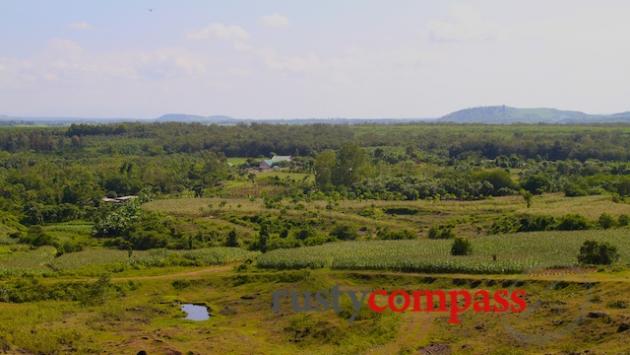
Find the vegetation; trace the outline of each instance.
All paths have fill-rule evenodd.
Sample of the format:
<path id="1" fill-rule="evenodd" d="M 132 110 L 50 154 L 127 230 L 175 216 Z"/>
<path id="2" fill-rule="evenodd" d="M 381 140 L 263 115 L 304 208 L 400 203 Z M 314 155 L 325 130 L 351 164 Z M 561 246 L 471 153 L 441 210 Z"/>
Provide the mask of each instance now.
<path id="1" fill-rule="evenodd" d="M 472 252 L 472 248 L 471 244 L 468 240 L 461 238 L 455 238 L 452 245 L 451 250 L 451 255 L 455 256 L 462 255 L 470 255 Z"/>
<path id="2" fill-rule="evenodd" d="M 355 125 L 285 125 L 241 124 L 230 126 L 169 123 L 151 124 L 125 123 L 60 127 L 1 127 L 0 141 L 0 352 L 43 353 L 93 353 L 105 348 L 114 353 L 134 352 L 161 353 L 193 352 L 330 353 L 402 353 L 431 352 L 448 341 L 454 352 L 507 353 L 516 345 L 519 352 L 571 353 L 591 348 L 610 353 L 624 350 L 623 333 L 629 329 L 626 313 L 630 236 L 630 127 L 623 125 L 518 125 L 500 126 L 433 124 Z M 346 320 L 352 312 L 352 301 L 343 299 L 340 313 L 272 314 L 268 312 L 272 291 L 279 289 L 319 290 L 336 285 L 369 289 L 524 288 L 534 308 L 515 317 L 464 318 L 460 328 L 444 328 L 439 317 L 416 318 L 410 315 L 361 311 L 351 327 Z M 532 346 L 525 336 L 511 336 L 515 330 L 549 334 L 565 326 L 574 336 Z M 210 308 L 212 318 L 199 324 L 184 320 L 179 303 L 203 304 Z M 267 170 L 258 169 L 260 161 L 274 154 L 293 156 L 291 161 Z M 422 322 L 422 339 L 412 335 Z M 487 334 L 500 334 L 492 343 L 487 342 Z"/>
<path id="3" fill-rule="evenodd" d="M 628 235 L 626 231 L 611 230 L 604 232 L 547 232 L 523 233 L 512 235 L 490 236 L 470 240 L 470 247 L 474 250 L 473 254 L 453 257 L 451 253 L 453 242 L 448 240 L 383 241 L 361 242 L 343 242 L 303 248 L 274 250 L 257 258 L 259 267 L 283 269 L 312 268 L 354 269 L 452 273 L 485 273 L 489 274 L 506 273 L 520 273 L 547 268 L 579 266 L 576 258 L 584 242 L 592 239 L 609 244 L 617 248 L 621 262 L 630 263 L 630 245 L 627 241 Z"/>
<path id="4" fill-rule="evenodd" d="M 585 264 L 596 264 L 609 265 L 619 259 L 619 255 L 617 251 L 617 248 L 605 242 L 599 242 L 592 240 L 588 240 L 581 246 L 578 258 L 578 262 Z"/>

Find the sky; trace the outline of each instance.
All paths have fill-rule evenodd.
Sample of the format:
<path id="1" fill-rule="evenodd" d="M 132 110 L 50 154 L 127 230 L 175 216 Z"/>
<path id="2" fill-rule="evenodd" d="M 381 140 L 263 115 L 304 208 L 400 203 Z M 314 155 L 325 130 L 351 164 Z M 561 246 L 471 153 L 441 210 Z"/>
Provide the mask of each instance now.
<path id="1" fill-rule="evenodd" d="M 202 1 L 132 0 L 55 0 L 1 0 L 0 5 L 0 114 L 22 116 L 153 118 L 168 113 L 233 116 L 243 118 L 330 118 L 334 117 L 397 118 L 438 117 L 455 110 L 470 107 L 502 104 L 519 107 L 552 107 L 598 113 L 630 111 L 630 1 L 534 0 L 394 0 L 247 0 Z"/>

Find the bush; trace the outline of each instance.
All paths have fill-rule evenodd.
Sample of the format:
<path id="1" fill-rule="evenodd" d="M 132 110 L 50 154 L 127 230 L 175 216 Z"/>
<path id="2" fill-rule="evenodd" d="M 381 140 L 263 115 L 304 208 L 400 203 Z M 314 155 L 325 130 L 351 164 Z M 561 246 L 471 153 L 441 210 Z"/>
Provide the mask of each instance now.
<path id="1" fill-rule="evenodd" d="M 29 244 L 35 246 L 41 246 L 48 245 L 53 246 L 57 244 L 55 239 L 51 236 L 45 233 L 42 227 L 38 225 L 34 225 L 29 228 L 25 236 L 20 237 L 19 241 L 22 243 Z"/>
<path id="2" fill-rule="evenodd" d="M 405 230 L 391 231 L 387 229 L 383 229 L 385 230 L 382 230 L 377 233 L 377 237 L 382 240 L 396 240 L 415 239 L 416 235 L 410 231 L 409 230 Z"/>
<path id="3" fill-rule="evenodd" d="M 522 184 L 522 188 L 534 194 L 541 194 L 549 190 L 551 183 L 548 177 L 542 174 L 538 174 L 527 177 L 523 180 Z"/>
<path id="4" fill-rule="evenodd" d="M 177 290 L 181 290 L 190 287 L 192 283 L 191 282 L 190 280 L 183 279 L 181 280 L 176 280 L 171 283 L 172 287 Z"/>
<path id="5" fill-rule="evenodd" d="M 616 248 L 608 243 L 604 242 L 599 243 L 592 240 L 587 240 L 582 244 L 578 257 L 578 262 L 582 264 L 603 265 L 609 265 L 619 259 L 619 255 Z"/>
<path id="6" fill-rule="evenodd" d="M 331 236 L 336 238 L 340 240 L 353 240 L 357 239 L 358 235 L 357 228 L 351 225 L 337 225 L 330 233 Z"/>
<path id="7" fill-rule="evenodd" d="M 602 213 L 599 218 L 598 221 L 599 226 L 604 229 L 608 229 L 615 226 L 615 221 L 611 215 L 606 213 Z"/>
<path id="8" fill-rule="evenodd" d="M 428 233 L 428 237 L 431 239 L 449 239 L 454 237 L 453 228 L 452 226 L 448 225 L 439 225 L 435 226 L 435 225 L 430 228 L 430 229 Z"/>
<path id="9" fill-rule="evenodd" d="M 617 224 L 620 226 L 628 226 L 630 223 L 630 217 L 627 215 L 623 214 L 618 217 L 618 219 Z"/>
<path id="10" fill-rule="evenodd" d="M 506 215 L 508 216 L 503 216 L 494 221 L 488 231 L 489 234 L 504 234 L 517 232 L 521 227 L 520 220 L 516 216 L 510 215 Z"/>
<path id="11" fill-rule="evenodd" d="M 526 232 L 541 231 L 552 230 L 556 228 L 557 223 L 556 219 L 552 216 L 540 215 L 536 216 L 528 215 L 522 217 L 519 222 L 520 222 L 519 232 Z"/>
<path id="12" fill-rule="evenodd" d="M 470 241 L 467 240 L 462 238 L 455 238 L 452 245 L 451 250 L 451 255 L 455 256 L 470 255 L 472 252 L 472 247 Z"/>
<path id="13" fill-rule="evenodd" d="M 566 197 L 575 197 L 584 196 L 588 195 L 588 193 L 585 189 L 580 186 L 576 184 L 571 183 L 566 185 L 564 189 L 564 193 Z"/>
<path id="14" fill-rule="evenodd" d="M 235 229 L 232 229 L 228 234 L 228 236 L 225 245 L 228 247 L 238 247 L 239 245 L 239 243 Z"/>
<path id="15" fill-rule="evenodd" d="M 559 223 L 557 227 L 558 230 L 570 231 L 575 230 L 584 230 L 589 229 L 589 224 L 585 217 L 577 214 L 569 214 L 562 217 L 561 218 Z"/>

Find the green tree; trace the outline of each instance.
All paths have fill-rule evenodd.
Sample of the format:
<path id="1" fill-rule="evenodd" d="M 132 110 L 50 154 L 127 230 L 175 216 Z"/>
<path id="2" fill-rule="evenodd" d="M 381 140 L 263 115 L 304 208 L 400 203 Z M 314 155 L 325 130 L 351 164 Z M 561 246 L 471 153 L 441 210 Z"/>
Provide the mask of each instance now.
<path id="1" fill-rule="evenodd" d="M 582 244 L 578 257 L 578 262 L 582 264 L 605 265 L 611 264 L 620 258 L 617 250 L 617 248 L 605 242 L 598 243 L 597 241 L 587 240 Z"/>
<path id="2" fill-rule="evenodd" d="M 348 143 L 343 145 L 337 154 L 336 164 L 332 176 L 333 184 L 337 186 L 346 186 L 348 187 L 359 181 L 367 175 L 368 165 L 368 161 L 367 156 L 363 149 L 357 145 L 352 143 Z"/>
<path id="3" fill-rule="evenodd" d="M 237 230 L 233 229 L 228 233 L 228 236 L 226 242 L 226 246 L 229 247 L 237 247 L 240 245 L 239 244 L 236 231 Z"/>
<path id="4" fill-rule="evenodd" d="M 336 164 L 336 153 L 331 150 L 327 150 L 318 154 L 316 158 L 313 166 L 315 174 L 315 180 L 317 185 L 320 189 L 327 190 L 331 189 L 333 185 L 333 172 L 335 168 Z"/>
<path id="5" fill-rule="evenodd" d="M 616 222 L 610 214 L 606 213 L 602 213 L 599 217 L 598 222 L 599 226 L 604 229 L 608 229 L 615 226 Z"/>
<path id="6" fill-rule="evenodd" d="M 525 190 L 521 190 L 521 195 L 523 198 L 526 204 L 527 208 L 530 208 L 532 204 L 533 196 L 533 194 L 529 191 Z"/>
<path id="7" fill-rule="evenodd" d="M 458 237 L 454 239 L 451 249 L 451 255 L 457 256 L 470 255 L 472 252 L 472 248 L 471 244 L 469 240 Z"/>

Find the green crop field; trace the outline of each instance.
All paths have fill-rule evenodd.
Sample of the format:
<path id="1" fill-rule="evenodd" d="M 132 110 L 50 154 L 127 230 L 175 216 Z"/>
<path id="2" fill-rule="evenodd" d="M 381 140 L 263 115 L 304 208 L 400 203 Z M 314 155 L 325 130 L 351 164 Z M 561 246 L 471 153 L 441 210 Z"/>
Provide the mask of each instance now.
<path id="1" fill-rule="evenodd" d="M 256 260 L 259 266 L 267 268 L 289 269 L 329 267 L 335 269 L 379 270 L 415 272 L 460 273 L 484 273 L 493 274 L 526 272 L 544 268 L 564 268 L 578 265 L 577 257 L 581 244 L 588 239 L 607 242 L 619 248 L 621 263 L 630 264 L 630 229 L 610 231 L 540 232 L 490 236 L 472 240 L 473 253 L 469 256 L 450 256 L 451 241 L 447 240 L 381 241 L 375 242 L 340 242 L 320 246 L 275 250 L 261 256 Z"/>

